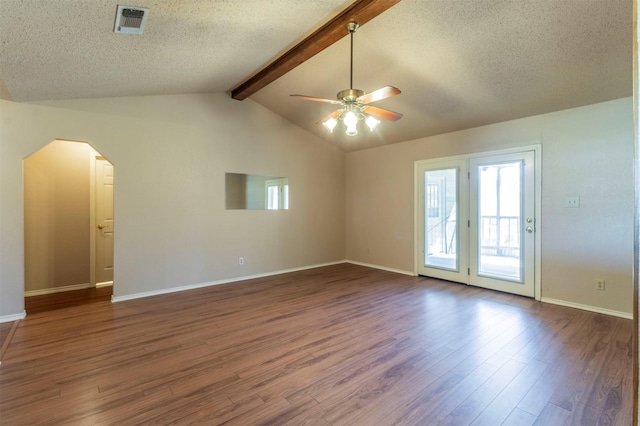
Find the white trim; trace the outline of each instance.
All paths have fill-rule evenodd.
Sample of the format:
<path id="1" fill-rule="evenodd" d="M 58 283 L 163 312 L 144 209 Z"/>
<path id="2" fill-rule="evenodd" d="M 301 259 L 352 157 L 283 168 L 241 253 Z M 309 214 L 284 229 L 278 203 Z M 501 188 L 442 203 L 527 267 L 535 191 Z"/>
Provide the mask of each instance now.
<path id="1" fill-rule="evenodd" d="M 625 312 L 596 307 L 588 305 L 581 304 L 550 298 L 542 297 L 540 301 L 546 303 L 589 311 L 613 316 L 622 318 L 627 319 L 633 319 L 633 314 Z"/>
<path id="2" fill-rule="evenodd" d="M 366 263 L 352 260 L 347 260 L 344 262 L 348 263 L 361 266 L 392 272 L 400 274 L 412 276 L 417 276 L 413 272 L 399 269 L 391 268 L 379 265 Z"/>
<path id="3" fill-rule="evenodd" d="M 37 290 L 25 291 L 24 296 L 27 297 L 43 295 L 51 294 L 70 291 L 85 289 L 92 287 L 90 283 L 84 284 L 79 284 L 60 287 L 56 287 Z"/>
<path id="4" fill-rule="evenodd" d="M 89 197 L 90 195 L 89 204 L 89 221 L 90 255 L 90 283 L 92 286 L 96 285 L 96 226 L 95 219 L 96 213 L 95 209 L 96 199 L 95 187 L 96 181 L 96 165 L 97 157 L 101 155 L 94 150 L 89 153 L 89 164 L 90 168 L 89 183 L 90 190 Z M 87 144 L 92 148 L 91 145 Z"/>
<path id="5" fill-rule="evenodd" d="M 305 270 L 322 267 L 340 264 L 347 263 L 346 259 L 337 261 L 318 264 L 264 273 L 238 277 L 202 283 L 151 291 L 121 296 L 112 295 L 112 303 L 116 303 L 131 300 L 159 295 L 167 294 L 212 286 L 265 277 L 287 273 Z"/>
<path id="6" fill-rule="evenodd" d="M 95 288 L 97 288 L 108 287 L 113 286 L 113 281 L 108 281 L 104 282 L 98 283 L 95 284 Z"/>
<path id="7" fill-rule="evenodd" d="M 26 318 L 26 311 L 24 311 L 20 314 L 16 314 L 3 316 L 0 316 L 0 323 L 11 322 L 24 319 Z"/>
<path id="8" fill-rule="evenodd" d="M 413 181 L 414 209 L 413 240 L 414 238 L 413 269 L 413 275 L 418 276 L 418 271 L 419 265 L 418 258 L 421 253 L 420 242 L 421 238 L 419 235 L 420 225 L 421 219 L 419 217 L 421 209 L 420 204 L 420 198 L 418 181 L 419 161 L 414 161 Z"/>
<path id="9" fill-rule="evenodd" d="M 535 225 L 534 229 L 535 245 L 535 257 L 534 266 L 535 270 L 534 275 L 534 299 L 540 301 L 542 296 L 541 274 L 542 254 L 541 250 L 542 244 L 541 234 L 542 226 L 542 156 L 543 145 L 540 143 L 529 147 L 535 152 L 535 172 L 534 182 L 535 212 Z"/>
<path id="10" fill-rule="evenodd" d="M 531 141 L 529 145 L 516 146 L 508 148 L 486 151 L 479 151 L 471 153 L 452 156 L 428 158 L 423 160 L 418 160 L 414 162 L 418 164 L 416 165 L 441 162 L 446 162 L 458 160 L 465 160 L 467 159 L 494 155 L 518 153 L 526 151 L 536 151 L 541 148 L 541 143 L 538 141 Z"/>

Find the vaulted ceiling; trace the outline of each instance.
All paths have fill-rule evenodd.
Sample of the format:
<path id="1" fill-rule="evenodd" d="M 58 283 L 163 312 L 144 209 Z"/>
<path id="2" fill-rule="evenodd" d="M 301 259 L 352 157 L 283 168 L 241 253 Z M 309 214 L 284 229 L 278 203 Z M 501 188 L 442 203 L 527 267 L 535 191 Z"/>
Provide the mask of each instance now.
<path id="1" fill-rule="evenodd" d="M 362 131 L 353 138 L 340 131 L 328 132 L 316 122 L 335 109 L 335 105 L 305 101 L 288 97 L 294 93 L 334 99 L 338 91 L 349 88 L 349 39 L 346 28 L 342 39 L 249 97 L 254 101 L 346 151 L 367 148 L 625 97 L 632 95 L 632 0 L 403 0 L 362 26 L 354 36 L 354 87 L 369 92 L 388 84 L 402 89 L 402 93 L 375 105 L 405 114 L 399 122 L 382 122 L 374 132 Z M 0 98 L 21 102 L 85 98 L 219 92 L 229 92 L 353 3 L 345 0 L 134 0 L 125 4 L 151 9 L 143 36 L 116 34 L 112 31 L 118 0 L 0 0 Z"/>

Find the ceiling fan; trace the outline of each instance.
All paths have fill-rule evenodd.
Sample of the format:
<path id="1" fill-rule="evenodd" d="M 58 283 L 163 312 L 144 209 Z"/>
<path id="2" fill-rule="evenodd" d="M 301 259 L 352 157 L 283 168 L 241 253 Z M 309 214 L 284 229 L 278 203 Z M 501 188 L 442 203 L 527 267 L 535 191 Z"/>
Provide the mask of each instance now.
<path id="1" fill-rule="evenodd" d="M 357 133 L 357 123 L 363 119 L 371 131 L 381 122 L 377 118 L 395 122 L 401 118 L 403 114 L 369 105 L 371 103 L 392 97 L 402 93 L 398 88 L 391 86 L 386 86 L 369 93 L 363 91 L 358 89 L 353 89 L 353 35 L 359 26 L 357 22 L 351 22 L 345 25 L 351 37 L 350 62 L 350 88 L 337 93 L 337 99 L 335 100 L 321 98 L 295 94 L 289 95 L 305 100 L 335 104 L 343 106 L 319 121 L 317 122 L 323 124 L 331 133 L 339 121 L 343 121 L 346 126 L 346 134 L 354 137 Z"/>

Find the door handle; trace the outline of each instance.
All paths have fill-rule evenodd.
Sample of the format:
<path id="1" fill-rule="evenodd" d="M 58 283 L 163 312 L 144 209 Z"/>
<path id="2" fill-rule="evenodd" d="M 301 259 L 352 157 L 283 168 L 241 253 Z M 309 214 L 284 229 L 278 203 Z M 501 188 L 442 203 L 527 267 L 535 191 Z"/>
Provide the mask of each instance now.
<path id="1" fill-rule="evenodd" d="M 533 228 L 531 226 L 527 226 L 525 229 L 527 233 L 533 233 Z"/>
<path id="2" fill-rule="evenodd" d="M 104 228 L 104 225 L 100 224 L 96 226 L 98 227 L 97 228 L 101 230 Z"/>

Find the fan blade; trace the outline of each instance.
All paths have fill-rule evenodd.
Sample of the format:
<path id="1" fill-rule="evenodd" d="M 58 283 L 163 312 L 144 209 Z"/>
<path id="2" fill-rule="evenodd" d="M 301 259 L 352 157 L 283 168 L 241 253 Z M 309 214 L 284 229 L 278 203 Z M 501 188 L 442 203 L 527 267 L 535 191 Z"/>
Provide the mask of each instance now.
<path id="1" fill-rule="evenodd" d="M 344 111 L 344 109 L 338 109 L 322 119 L 315 123 L 317 124 L 321 124 L 325 122 L 331 118 L 336 118 L 340 116 Z"/>
<path id="2" fill-rule="evenodd" d="M 296 97 L 304 100 L 308 100 L 312 101 L 329 103 L 334 104 L 341 104 L 341 101 L 321 98 L 308 96 L 305 95 L 291 94 L 290 97 Z"/>
<path id="3" fill-rule="evenodd" d="M 369 93 L 363 95 L 357 98 L 357 101 L 366 104 L 382 100 L 400 94 L 401 92 L 398 88 L 391 86 L 386 86 L 384 87 Z"/>
<path id="4" fill-rule="evenodd" d="M 372 106 L 366 106 L 361 110 L 364 112 L 375 117 L 391 121 L 397 121 L 402 118 L 403 114 L 388 110 Z"/>

